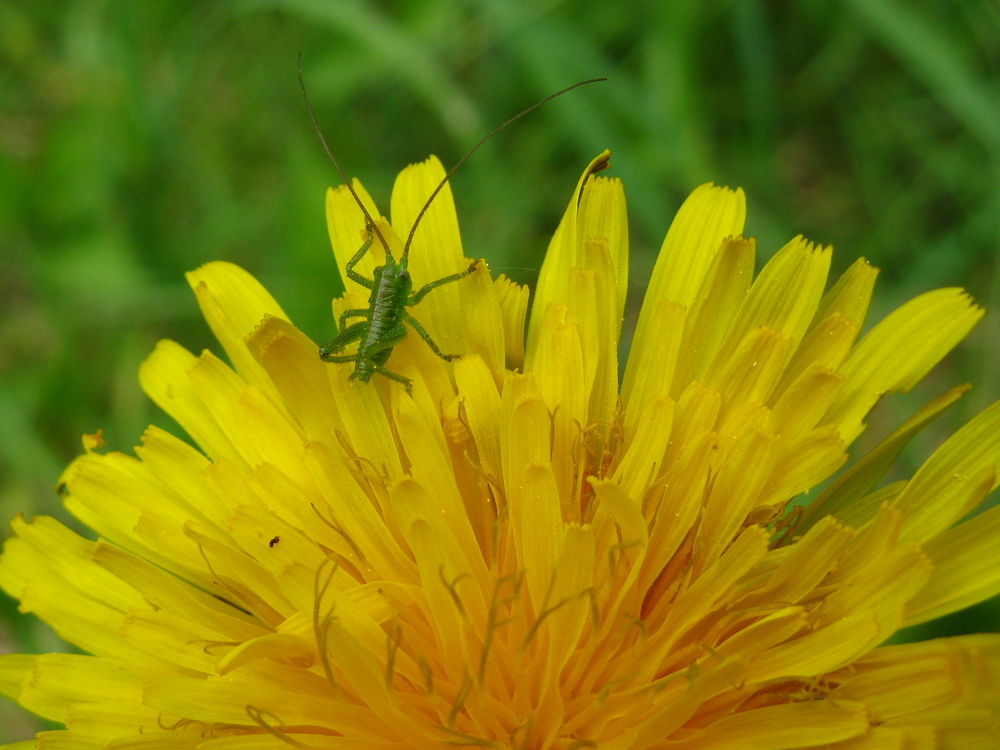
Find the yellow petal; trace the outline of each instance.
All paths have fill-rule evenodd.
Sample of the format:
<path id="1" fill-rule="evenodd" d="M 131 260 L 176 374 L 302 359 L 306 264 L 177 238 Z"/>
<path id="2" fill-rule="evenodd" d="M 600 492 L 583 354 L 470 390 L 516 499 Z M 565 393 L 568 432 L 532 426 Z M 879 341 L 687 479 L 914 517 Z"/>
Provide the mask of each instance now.
<path id="1" fill-rule="evenodd" d="M 269 711 L 271 724 L 317 726 L 335 730 L 348 726 L 352 716 L 369 721 L 377 721 L 369 707 L 354 706 L 349 708 L 337 700 L 331 687 L 318 677 L 310 686 L 311 690 L 297 689 L 263 673 L 256 673 L 256 679 L 237 680 L 230 676 L 205 680 L 175 679 L 151 679 L 146 687 L 144 698 L 146 704 L 163 715 L 172 716 L 187 716 L 194 720 L 212 723 L 220 722 L 246 727 L 258 726 L 247 713 L 248 707 Z M 339 656 L 344 651 L 330 649 Z"/>
<path id="2" fill-rule="evenodd" d="M 499 299 L 504 335 L 504 352 L 506 368 L 510 370 L 522 369 L 524 360 L 524 342 L 525 320 L 529 297 L 529 291 L 527 287 L 515 283 L 502 274 L 493 282 Z"/>
<path id="3" fill-rule="evenodd" d="M 593 175 L 609 166 L 610 151 L 605 151 L 592 160 L 581 176 L 545 255 L 535 292 L 528 332 L 526 348 L 526 368 L 530 369 L 533 362 L 534 352 L 549 305 L 566 305 L 568 293 L 568 282 L 573 268 L 582 266 L 580 260 L 583 253 L 582 242 L 584 238 L 580 235 L 579 214 L 583 194 L 590 190 L 606 191 L 615 189 L 604 180 L 599 188 Z M 597 230 L 604 223 L 604 231 L 612 231 L 611 223 L 597 222 L 589 224 Z M 621 237 L 622 228 L 614 228 L 615 232 Z"/>
<path id="4" fill-rule="evenodd" d="M 686 321 L 684 339 L 671 392 L 678 395 L 693 380 L 703 379 L 707 366 L 714 358 L 725 339 L 752 283 L 756 245 L 755 240 L 738 237 L 725 237 L 719 250 L 712 259 Z"/>
<path id="5" fill-rule="evenodd" d="M 44 710 L 47 717 L 53 718 L 52 713 L 62 714 L 55 720 L 66 721 L 70 706 L 75 703 L 102 702 L 106 701 L 137 705 L 142 703 L 142 679 L 127 664 L 117 660 L 74 654 L 51 653 L 33 657 L 30 663 L 14 662 L 19 669 L 24 669 L 22 683 L 22 700 L 33 708 Z M 7 655 L 0 657 L 0 671 L 6 672 L 12 665 L 7 661 L 13 657 Z M 48 705 L 37 702 L 44 696 Z"/>
<path id="6" fill-rule="evenodd" d="M 401 463 L 393 442 L 391 427 L 384 407 L 375 384 L 349 380 L 350 372 L 343 366 L 331 365 L 325 368 L 333 399 L 337 404 L 343 430 L 345 448 L 352 454 L 370 461 L 378 471 L 385 473 L 391 479 L 398 479 L 402 474 Z"/>
<path id="7" fill-rule="evenodd" d="M 910 439 L 968 390 L 968 386 L 959 386 L 943 394 L 922 408 L 847 471 L 840 476 L 810 504 L 806 508 L 797 528 L 804 531 L 825 515 L 833 515 L 843 522 L 858 528 L 868 522 L 874 515 L 879 503 L 868 502 L 862 507 L 859 502 L 878 481 L 889 468 Z"/>
<path id="8" fill-rule="evenodd" d="M 532 372 L 551 415 L 552 425 L 552 461 L 560 496 L 568 500 L 574 496 L 573 490 L 577 463 L 575 446 L 580 446 L 580 432 L 587 423 L 586 411 L 590 393 L 586 391 L 586 377 L 581 332 L 577 325 L 566 318 L 566 308 L 550 306 L 538 343 L 536 366 Z M 578 513 L 569 507 L 567 520 L 578 520 Z"/>
<path id="9" fill-rule="evenodd" d="M 826 597 L 824 607 L 818 614 L 819 633 L 825 627 L 836 627 L 847 616 L 860 618 L 859 622 L 866 621 L 877 629 L 868 647 L 872 646 L 884 639 L 901 626 L 904 606 L 925 584 L 929 578 L 932 568 L 928 557 L 913 545 L 902 545 L 877 558 L 872 558 L 867 566 L 852 581 L 853 585 L 841 587 Z M 873 615 L 869 620 L 867 612 Z M 862 648 L 859 654 L 868 648 Z"/>
<path id="10" fill-rule="evenodd" d="M 610 285 L 609 294 L 614 300 L 611 315 L 617 322 L 619 331 L 624 310 L 628 285 L 628 227 L 624 189 L 620 179 L 595 176 L 593 180 L 585 184 L 580 200 L 577 239 L 580 245 L 577 251 L 584 261 L 576 267 L 588 269 L 595 268 L 588 261 L 588 243 L 596 243 L 605 247 L 610 265 Z"/>
<path id="11" fill-rule="evenodd" d="M 994 705 L 998 696 L 997 677 L 1000 673 L 1000 635 L 984 634 L 941 639 L 880 648 L 861 658 L 843 674 L 843 683 L 836 690 L 835 699 L 844 698 L 863 702 L 870 709 L 873 722 L 904 726 L 910 722 L 919 723 L 921 713 L 965 706 Z"/>
<path id="12" fill-rule="evenodd" d="M 780 395 L 808 370 L 812 368 L 820 367 L 832 370 L 838 370 L 846 359 L 857 336 L 858 328 L 846 318 L 834 312 L 809 331 L 795 351 L 774 393 Z"/>
<path id="13" fill-rule="evenodd" d="M 662 244 L 646 294 L 646 301 L 654 304 L 663 299 L 669 299 L 687 307 L 693 302 L 708 269 L 724 238 L 742 234 L 746 211 L 745 197 L 741 189 L 734 191 L 707 183 L 696 188 L 684 202 L 678 211 Z"/>
<path id="14" fill-rule="evenodd" d="M 0 563 L 0 587 L 21 600 L 21 612 L 33 612 L 46 620 L 63 639 L 90 653 L 147 664 L 155 660 L 128 645 L 120 635 L 128 610 L 148 607 L 129 587 L 92 563 L 81 544 L 93 545 L 83 539 L 70 543 L 73 534 L 67 530 L 57 531 L 55 521 L 38 519 L 38 530 L 28 525 L 18 525 L 29 538 L 13 538 L 7 541 L 4 555 Z"/>
<path id="15" fill-rule="evenodd" d="M 343 535 L 355 549 L 362 553 L 364 557 L 383 578 L 413 582 L 415 578 L 416 571 L 410 559 L 405 555 L 366 495 L 351 474 L 346 470 L 345 461 L 335 449 L 318 443 L 311 443 L 307 448 L 305 456 L 307 463 L 323 493 L 335 521 Z"/>
<path id="16" fill-rule="evenodd" d="M 828 427 L 820 427 L 794 439 L 783 439 L 778 442 L 773 470 L 767 481 L 765 490 L 757 502 L 758 508 L 775 504 L 780 507 L 792 497 L 810 489 L 835 472 L 848 458 L 845 445 L 835 430 Z M 761 521 L 767 522 L 771 517 L 769 512 Z"/>
<path id="17" fill-rule="evenodd" d="M 416 282 L 422 284 L 460 270 L 463 257 L 461 241 L 450 183 L 444 183 L 423 216 L 411 242 L 411 266 L 415 277 L 423 274 L 427 277 Z M 391 204 L 393 228 L 402 239 L 407 238 L 415 221 L 431 195 L 445 177 L 445 171 L 439 159 L 432 155 L 422 162 L 412 164 L 400 172 L 394 183 Z"/>
<path id="18" fill-rule="evenodd" d="M 410 462 L 410 473 L 414 480 L 427 490 L 425 515 L 431 516 L 431 525 L 441 537 L 448 536 L 465 557 L 460 573 L 471 572 L 480 586 L 485 589 L 487 585 L 487 569 L 455 480 L 455 474 L 448 461 L 440 422 L 429 418 L 428 409 L 419 410 L 412 399 L 399 399 L 395 421 L 400 442 Z M 438 529 L 440 522 L 445 525 Z"/>
<path id="19" fill-rule="evenodd" d="M 775 601 L 798 603 L 808 594 L 836 567 L 853 535 L 853 531 L 840 525 L 830 517 L 812 528 L 809 533 L 793 546 L 777 567 L 765 585 L 756 589 L 751 595 L 739 601 L 737 608 L 751 608 Z"/>
<path id="20" fill-rule="evenodd" d="M 726 338 L 715 358 L 716 366 L 710 366 L 710 371 L 728 360 L 753 329 L 759 327 L 771 328 L 791 341 L 790 352 L 797 347 L 812 320 L 822 295 L 832 254 L 831 248 L 818 248 L 798 236 L 777 252 L 765 266 L 746 295 Z"/>
<path id="21" fill-rule="evenodd" d="M 424 285 L 468 268 L 470 263 L 465 259 L 450 184 L 446 182 L 421 219 L 410 248 L 409 265 L 415 291 Z M 391 205 L 393 230 L 405 241 L 418 214 L 431 194 L 445 176 L 445 171 L 437 157 L 432 156 L 423 162 L 410 165 L 398 175 L 393 187 Z M 463 353 L 465 349 L 461 333 L 452 321 L 463 317 L 465 292 L 468 288 L 467 279 L 434 289 L 413 311 L 444 353 Z"/>
<path id="22" fill-rule="evenodd" d="M 555 476 L 550 465 L 529 466 L 522 479 L 524 502 L 520 513 L 521 529 L 520 535 L 525 567 L 525 576 L 536 618 L 548 607 L 555 606 L 559 600 L 551 596 L 551 589 L 555 581 L 555 566 L 563 545 L 564 529 L 563 518 Z"/>
<path id="23" fill-rule="evenodd" d="M 632 434 L 627 436 L 623 455 L 613 478 L 638 507 L 643 503 L 646 488 L 652 484 L 663 461 L 664 454 L 670 437 L 674 408 L 674 402 L 660 393 L 645 403 Z"/>
<path id="24" fill-rule="evenodd" d="M 241 461 L 239 452 L 232 444 L 221 427 L 201 406 L 201 396 L 190 379 L 190 372 L 199 364 L 199 360 L 175 342 L 165 340 L 158 343 L 155 350 L 140 367 L 139 380 L 144 391 L 161 408 L 173 417 L 210 457 L 225 457 L 233 461 Z M 224 378 L 224 369 L 214 368 L 219 377 L 215 387 L 206 394 L 211 400 L 232 401 L 236 396 L 240 387 L 234 373 L 232 378 Z"/>
<path id="25" fill-rule="evenodd" d="M 782 392 L 774 404 L 768 422 L 768 430 L 788 440 L 802 435 L 813 428 L 827 410 L 838 392 L 844 377 L 837 372 L 815 363 L 806 370 Z"/>
<path id="26" fill-rule="evenodd" d="M 766 553 L 767 540 L 763 531 L 757 527 L 751 527 L 744 530 L 733 542 L 671 605 L 663 622 L 651 636 L 636 649 L 636 661 L 632 666 L 637 670 L 633 680 L 649 679 L 656 674 L 661 662 L 680 636 L 714 609 L 716 603 L 732 585 L 750 570 Z"/>
<path id="27" fill-rule="evenodd" d="M 504 482 L 506 489 L 513 533 L 520 567 L 524 567 L 523 556 L 524 542 L 519 534 L 523 528 L 522 515 L 524 506 L 530 499 L 526 496 L 523 478 L 530 467 L 544 464 L 550 455 L 548 438 L 550 426 L 549 414 L 542 400 L 530 397 L 511 407 L 509 420 L 505 420 L 510 426 L 510 433 L 502 446 L 504 453 Z M 509 392 L 505 387 L 504 397 Z"/>
<path id="28" fill-rule="evenodd" d="M 463 401 L 469 428 L 475 441 L 481 463 L 491 482 L 502 487 L 503 477 L 500 458 L 500 425 L 501 403 L 500 395 L 492 379 L 492 375 L 481 358 L 474 355 L 455 362 L 455 376 L 459 391 Z"/>
<path id="29" fill-rule="evenodd" d="M 839 397 L 827 414 L 826 420 L 837 425 L 842 437 L 849 443 L 863 430 L 862 420 L 879 398 L 887 392 L 908 390 L 917 382 L 967 334 L 983 314 L 983 310 L 975 306 L 961 289 L 949 288 L 926 293 L 903 305 L 878 324 L 859 342 L 842 368 L 846 380 Z"/>
<path id="30" fill-rule="evenodd" d="M 1000 506 L 996 506 L 941 534 L 923 546 L 934 567 L 928 582 L 907 605 L 907 626 L 936 618 L 967 607 L 1000 593 L 1000 572 L 996 563 L 996 550 L 1000 548 Z"/>
<path id="31" fill-rule="evenodd" d="M 185 275 L 194 292 L 202 312 L 216 337 L 225 350 L 236 371 L 247 381 L 278 403 L 272 384 L 248 350 L 245 341 L 267 315 L 286 320 L 287 316 L 278 304 L 257 280 L 244 270 L 230 263 L 213 262 Z"/>
<path id="32" fill-rule="evenodd" d="M 700 534 L 702 546 L 697 562 L 702 567 L 715 558 L 719 550 L 729 544 L 749 513 L 756 505 L 760 494 L 772 470 L 775 451 L 775 439 L 759 433 L 747 432 L 736 444 L 715 479 L 702 516 L 702 529 Z"/>
<path id="33" fill-rule="evenodd" d="M 327 371 L 330 366 L 318 358 L 315 344 L 291 324 L 279 318 L 268 316 L 247 339 L 248 349 L 266 372 L 269 379 L 275 386 L 291 416 L 296 420 L 310 439 L 323 441 L 330 446 L 337 442 L 336 429 L 344 429 L 337 401 L 333 398 Z"/>
<path id="34" fill-rule="evenodd" d="M 973 509 L 983 497 L 997 485 L 997 476 L 1000 472 L 1000 400 L 986 409 L 947 440 L 924 464 L 907 485 L 896 502 L 903 515 L 901 538 L 922 541 L 932 537 L 950 526 L 961 517 Z M 985 480 L 986 484 L 978 496 L 974 488 L 967 502 L 956 502 L 956 497 L 951 490 L 963 483 L 969 483 L 970 487 Z"/>
<path id="35" fill-rule="evenodd" d="M 818 628 L 766 651 L 752 661 L 748 670 L 748 677 L 756 683 L 786 677 L 820 674 L 839 668 L 855 659 L 869 650 L 888 635 L 877 613 L 871 610 L 855 610 L 848 615 L 822 628 Z"/>
<path id="36" fill-rule="evenodd" d="M 608 420 L 617 388 L 617 344 L 621 329 L 628 286 L 628 239 L 624 191 L 620 180 L 596 177 L 585 184 L 580 200 L 574 266 L 562 291 L 565 296 L 569 319 L 577 323 L 581 333 L 587 376 L 586 388 L 598 412 L 591 415 L 590 420 Z M 601 379 L 596 395 L 593 390 L 593 381 L 599 371 Z"/>
<path id="37" fill-rule="evenodd" d="M 752 745 L 743 745 L 757 750 L 783 750 L 824 745 L 860 735 L 868 729 L 868 717 L 863 704 L 840 700 L 783 704 L 737 713 L 718 722 L 687 740 L 670 743 L 671 750 L 726 750 L 741 746 L 745 738 L 752 738 Z"/>
<path id="38" fill-rule="evenodd" d="M 591 357 L 596 353 L 596 362 L 592 364 L 594 373 L 588 412 L 588 423 L 607 423 L 611 421 L 617 407 L 619 366 L 618 345 L 622 323 L 622 313 L 627 287 L 620 287 L 621 266 L 627 269 L 627 258 L 623 261 L 619 258 L 618 281 L 616 285 L 616 260 L 612 257 L 608 242 L 602 238 L 584 240 L 585 266 L 593 279 L 595 303 L 591 311 L 579 310 L 584 296 L 572 294 L 570 302 L 579 312 L 571 310 L 572 319 L 584 321 L 592 320 L 592 324 L 584 323 L 585 345 L 592 340 L 597 352 L 591 352 L 590 347 L 586 347 L 586 356 Z"/>
<path id="39" fill-rule="evenodd" d="M 860 330 L 863 325 L 876 278 L 880 270 L 870 265 L 864 257 L 857 259 L 841 276 L 822 299 L 814 317 L 812 329 L 821 324 L 832 315 L 838 315 L 854 326 L 855 330 Z"/>
<path id="40" fill-rule="evenodd" d="M 681 305 L 686 309 L 694 303 L 713 259 L 726 237 L 738 235 L 742 232 L 745 215 L 745 199 L 741 190 L 734 191 L 705 184 L 696 189 L 681 206 L 661 247 L 645 297 L 633 339 L 632 349 L 640 355 L 657 347 L 657 340 L 662 334 L 656 312 L 662 301 L 667 300 Z M 623 396 L 627 395 L 629 388 L 623 382 Z M 631 379 L 626 369 L 626 384 Z"/>
<path id="41" fill-rule="evenodd" d="M 470 652 L 464 621 L 465 612 L 479 615 L 480 626 L 485 624 L 483 602 L 477 596 L 479 589 L 462 551 L 448 530 L 427 511 L 433 511 L 432 504 L 422 488 L 411 480 L 405 480 L 392 491 L 394 509 L 407 540 L 414 553 L 422 587 L 434 619 L 435 629 L 447 676 L 456 683 L 461 683 L 463 674 L 472 671 L 473 658 Z"/>
<path id="42" fill-rule="evenodd" d="M 21 689 L 21 682 L 34 666 L 36 656 L 29 654 L 15 654 L 9 653 L 0 655 L 0 693 L 16 701 Z"/>
<path id="43" fill-rule="evenodd" d="M 462 282 L 462 322 L 464 329 L 464 347 L 461 353 L 463 358 L 478 355 L 490 369 L 497 387 L 502 385 L 505 366 L 505 325 L 501 304 L 496 285 L 492 281 L 485 263 L 481 262 L 473 274 Z"/>
<path id="44" fill-rule="evenodd" d="M 737 632 L 714 650 L 722 658 L 737 656 L 750 659 L 790 639 L 808 627 L 808 621 L 804 607 L 797 606 L 784 608 L 755 622 L 747 627 Z"/>
<path id="45" fill-rule="evenodd" d="M 638 418 L 649 402 L 659 396 L 669 396 L 684 330 L 685 308 L 674 302 L 665 299 L 652 309 L 644 309 L 649 325 L 657 330 L 658 335 L 644 344 L 634 342 L 622 384 L 621 398 L 626 408 L 626 435 L 630 437 L 634 433 Z"/>
<path id="46" fill-rule="evenodd" d="M 189 620 L 216 632 L 219 640 L 244 641 L 265 634 L 261 624 L 237 608 L 177 578 L 139 558 L 100 540 L 92 553 L 93 561 L 134 588 L 158 611 L 168 611 L 177 617 Z"/>
<path id="47" fill-rule="evenodd" d="M 672 468 L 669 480 L 670 492 L 660 497 L 658 504 L 650 503 L 654 507 L 655 519 L 650 532 L 649 547 L 639 587 L 644 591 L 654 584 L 654 579 L 661 574 L 689 533 L 701 510 L 705 491 L 709 478 L 704 468 L 710 457 L 717 449 L 714 433 L 704 432 L 685 442 L 684 448 Z M 656 601 L 650 600 L 649 607 L 655 606 Z"/>
<path id="48" fill-rule="evenodd" d="M 627 715 L 619 722 L 606 745 L 609 749 L 618 750 L 646 748 L 660 744 L 662 737 L 668 736 L 688 721 L 699 705 L 708 696 L 725 689 L 726 685 L 738 684 L 745 667 L 741 660 L 731 659 L 709 665 L 704 669 L 696 668 L 676 676 L 684 678 L 676 680 L 660 692 L 658 710 L 636 726 L 635 720 Z"/>
<path id="49" fill-rule="evenodd" d="M 628 573 L 620 587 L 618 595 L 608 609 L 602 634 L 606 635 L 607 631 L 618 624 L 619 620 L 618 616 L 626 601 L 633 606 L 642 603 L 634 601 L 638 592 L 633 590 L 633 585 L 639 578 L 648 546 L 648 533 L 646 523 L 638 504 L 618 486 L 614 482 L 590 480 L 603 509 L 608 512 L 620 531 L 621 541 L 610 552 L 627 566 Z M 616 568 L 620 562 L 614 562 Z"/>
<path id="50" fill-rule="evenodd" d="M 764 404 L 768 402 L 786 364 L 793 342 L 791 338 L 774 329 L 762 326 L 750 330 L 726 362 L 709 374 L 706 385 L 721 393 L 723 407 L 719 419 L 724 426 L 727 418 L 746 403 Z"/>
<path id="51" fill-rule="evenodd" d="M 575 324 L 581 352 L 582 365 L 581 370 L 583 380 L 582 389 L 586 399 L 585 406 L 593 400 L 593 390 L 601 356 L 602 343 L 608 343 L 609 339 L 602 342 L 599 329 L 601 325 L 598 320 L 603 318 L 606 328 L 611 326 L 607 309 L 599 309 L 599 304 L 606 304 L 610 301 L 606 298 L 598 299 L 597 280 L 595 271 L 588 269 L 574 268 L 571 273 L 569 299 L 566 308 L 566 320 Z M 583 417 L 584 423 L 589 424 L 592 419 L 585 410 Z M 613 384 L 617 387 L 617 377 Z"/>
<path id="52" fill-rule="evenodd" d="M 367 290 L 348 277 L 345 266 L 359 250 L 366 240 L 366 223 L 364 215 L 346 185 L 327 189 L 325 206 L 328 231 L 342 281 L 346 290 L 367 295 Z M 361 275 L 371 279 L 375 267 L 383 262 L 385 251 L 376 237 L 369 251 L 354 268 Z M 379 221 L 381 216 L 374 203 L 359 181 L 355 179 L 352 184 L 354 189 L 375 221 Z"/>
<path id="53" fill-rule="evenodd" d="M 714 431 L 721 406 L 721 395 L 716 391 L 706 388 L 701 383 L 693 382 L 683 392 L 677 402 L 668 450 L 664 460 L 664 470 L 669 469 L 680 454 L 690 446 L 694 440 L 709 432 Z"/>
<path id="54" fill-rule="evenodd" d="M 553 605 L 565 602 L 563 606 L 557 607 L 550 616 L 550 644 L 552 665 L 556 674 L 580 638 L 587 623 L 587 614 L 591 608 L 591 602 L 588 595 L 591 584 L 591 573 L 594 568 L 595 556 L 593 531 L 589 526 L 566 525 L 562 550 L 554 571 L 551 598 Z"/>

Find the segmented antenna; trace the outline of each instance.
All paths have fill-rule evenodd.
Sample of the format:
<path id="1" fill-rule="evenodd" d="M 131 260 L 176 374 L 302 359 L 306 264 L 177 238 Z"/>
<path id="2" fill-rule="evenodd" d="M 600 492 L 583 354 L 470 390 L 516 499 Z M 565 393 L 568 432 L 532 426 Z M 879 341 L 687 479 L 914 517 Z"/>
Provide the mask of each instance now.
<path id="1" fill-rule="evenodd" d="M 486 135 L 452 167 L 430 195 L 417 215 L 407 237 L 401 257 L 401 261 L 408 258 L 408 254 L 416 229 L 433 201 L 459 167 L 476 151 L 491 138 L 507 126 L 549 101 L 576 88 L 588 84 L 608 80 L 602 77 L 579 82 L 548 96 L 509 119 Z M 310 104 L 303 78 L 301 67 L 301 51 L 297 57 L 297 69 L 300 86 L 309 115 L 315 130 L 327 155 L 337 170 L 340 176 L 364 214 L 367 222 L 374 230 L 387 253 L 389 253 L 388 246 L 380 230 L 332 153 L 320 129 Z"/>
<path id="2" fill-rule="evenodd" d="M 401 257 L 406 259 L 416 230 L 421 220 L 435 198 L 458 168 L 480 147 L 496 134 L 515 121 L 551 100 L 574 89 L 584 85 L 596 82 L 606 81 L 608 79 L 603 77 L 579 82 L 548 96 L 509 119 L 482 138 L 477 144 L 456 163 L 430 195 L 418 214 L 407 237 Z"/>
<path id="3" fill-rule="evenodd" d="M 375 221 L 368 211 L 355 190 L 352 183 L 345 174 L 329 148 L 324 136 L 319 127 L 309 100 L 304 82 L 301 66 L 301 51 L 297 56 L 297 70 L 299 83 L 308 113 L 315 130 L 327 155 L 334 165 L 340 176 L 361 209 L 369 226 L 373 228 L 387 254 L 390 252 L 387 243 Z"/>

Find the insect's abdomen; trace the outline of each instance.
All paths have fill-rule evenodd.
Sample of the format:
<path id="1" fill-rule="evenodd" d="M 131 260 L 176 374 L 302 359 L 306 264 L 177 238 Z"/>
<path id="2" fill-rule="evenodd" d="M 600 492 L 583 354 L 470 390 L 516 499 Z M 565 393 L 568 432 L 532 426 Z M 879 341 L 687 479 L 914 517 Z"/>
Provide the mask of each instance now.
<path id="1" fill-rule="evenodd" d="M 361 344 L 360 349 L 366 349 L 386 339 L 389 332 L 397 325 L 399 318 L 399 311 L 405 301 L 406 292 L 404 286 L 393 272 L 392 266 L 385 268 L 372 292 L 370 299 L 370 318 L 368 332 Z"/>
<path id="2" fill-rule="evenodd" d="M 400 340 L 405 333 L 399 334 L 400 312 L 404 306 L 412 286 L 409 276 L 405 269 L 398 264 L 389 264 L 376 270 L 374 277 L 375 283 L 369 301 L 368 330 L 358 348 L 354 377 L 364 382 L 368 381 L 374 372 L 375 368 L 383 366 L 389 359 L 393 347 L 383 344 L 394 339 Z M 371 352 L 377 345 L 383 345 L 379 350 Z"/>

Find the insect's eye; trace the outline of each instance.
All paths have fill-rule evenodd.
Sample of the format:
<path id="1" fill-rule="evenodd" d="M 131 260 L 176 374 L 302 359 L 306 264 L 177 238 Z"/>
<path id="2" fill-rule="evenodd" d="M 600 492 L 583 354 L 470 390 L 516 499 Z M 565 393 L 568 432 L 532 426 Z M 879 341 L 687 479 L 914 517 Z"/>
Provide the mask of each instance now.
<path id="1" fill-rule="evenodd" d="M 407 281 L 410 277 L 408 270 L 404 269 L 397 274 L 397 278 L 402 281 Z"/>

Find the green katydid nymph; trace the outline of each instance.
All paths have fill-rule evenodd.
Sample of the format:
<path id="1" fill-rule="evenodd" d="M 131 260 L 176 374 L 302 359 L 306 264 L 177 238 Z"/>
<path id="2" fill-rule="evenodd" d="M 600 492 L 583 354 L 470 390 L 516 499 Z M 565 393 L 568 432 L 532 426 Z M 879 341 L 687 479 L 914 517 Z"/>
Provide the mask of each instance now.
<path id="1" fill-rule="evenodd" d="M 413 328 L 437 356 L 448 362 L 461 356 L 443 353 L 422 325 L 405 309 L 417 305 L 431 291 L 441 286 L 455 282 L 473 273 L 480 262 L 475 260 L 465 270 L 433 281 L 414 291 L 408 267 L 408 255 L 417 227 L 433 201 L 454 173 L 479 147 L 508 125 L 550 100 L 577 87 L 606 79 L 600 78 L 580 82 L 547 97 L 509 119 L 484 137 L 456 163 L 432 192 L 417 215 L 409 232 L 399 259 L 395 259 L 384 236 L 330 150 L 318 125 L 308 99 L 299 62 L 299 81 L 309 115 L 325 151 L 364 215 L 366 226 L 366 240 L 346 265 L 346 275 L 352 280 L 371 291 L 367 308 L 344 309 L 338 321 L 338 335 L 328 344 L 318 349 L 322 361 L 333 363 L 355 363 L 350 378 L 366 382 L 376 373 L 403 385 L 410 394 L 412 387 L 412 380 L 385 367 L 394 349 L 407 335 L 407 325 Z M 373 278 L 369 279 L 356 272 L 355 267 L 369 251 L 377 236 L 385 252 L 385 262 L 373 270 Z M 356 352 L 341 354 L 348 345 L 358 341 Z M 359 322 L 349 323 L 353 318 L 362 318 Z"/>

